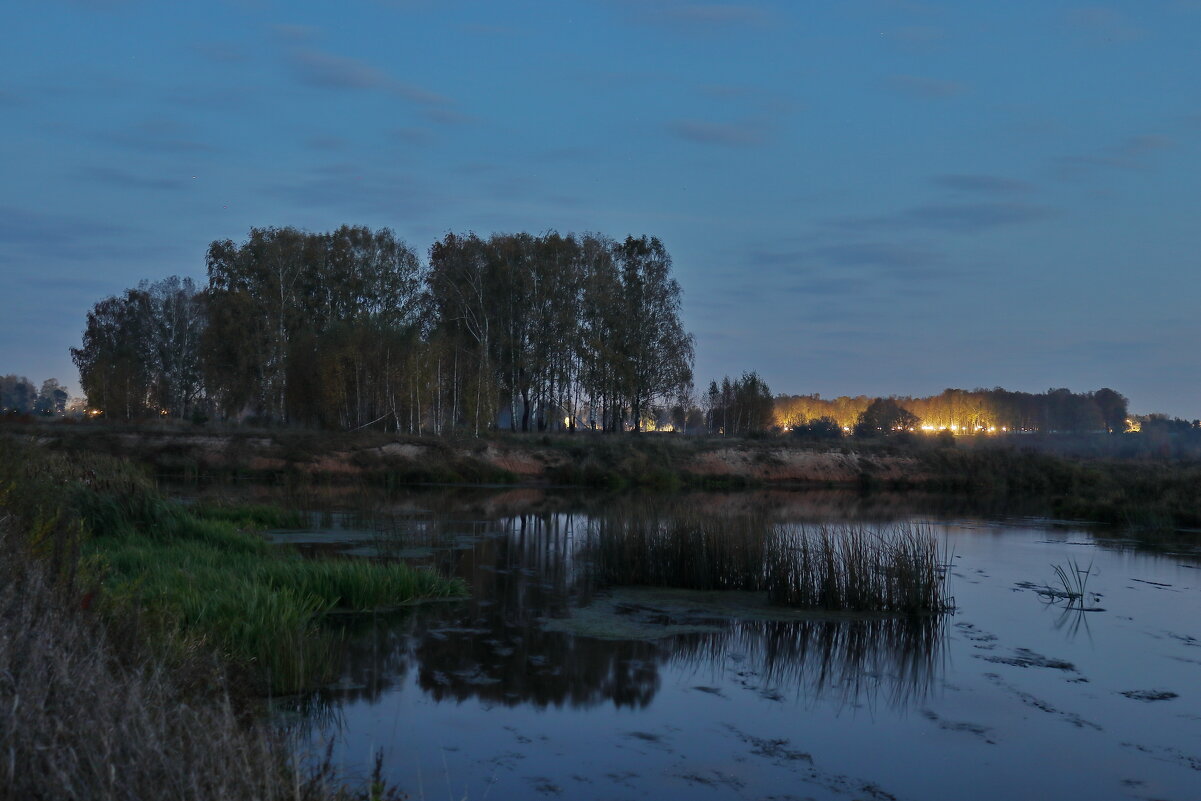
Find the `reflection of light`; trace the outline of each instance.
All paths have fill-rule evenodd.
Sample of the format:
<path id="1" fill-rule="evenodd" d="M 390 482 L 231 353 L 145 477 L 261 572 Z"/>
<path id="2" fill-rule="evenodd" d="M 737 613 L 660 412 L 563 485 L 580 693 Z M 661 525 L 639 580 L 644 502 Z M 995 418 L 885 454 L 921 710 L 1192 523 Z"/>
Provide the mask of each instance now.
<path id="1" fill-rule="evenodd" d="M 844 426 L 842 427 L 844 432 L 850 432 L 851 430 L 852 429 L 848 426 Z"/>

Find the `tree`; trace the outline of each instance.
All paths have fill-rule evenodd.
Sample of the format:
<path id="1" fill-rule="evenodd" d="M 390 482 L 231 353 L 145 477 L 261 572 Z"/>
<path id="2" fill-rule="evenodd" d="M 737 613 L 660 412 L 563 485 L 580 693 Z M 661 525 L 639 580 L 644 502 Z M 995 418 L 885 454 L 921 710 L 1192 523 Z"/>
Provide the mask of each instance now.
<path id="1" fill-rule="evenodd" d="M 37 398 L 36 386 L 27 378 L 18 376 L 14 374 L 0 376 L 0 413 L 9 413 L 26 414 L 32 412 Z"/>
<path id="2" fill-rule="evenodd" d="M 641 431 L 642 413 L 654 400 L 668 400 L 685 389 L 692 381 L 693 337 L 685 331 L 679 318 L 681 292 L 678 284 L 671 275 L 671 258 L 659 239 L 645 236 L 637 239 L 629 237 L 616 248 L 616 261 L 620 271 L 621 287 L 617 374 L 621 393 L 630 407 L 634 431 Z"/>
<path id="3" fill-rule="evenodd" d="M 919 418 L 904 408 L 894 398 L 877 398 L 861 413 L 855 427 L 855 435 L 860 436 L 870 436 L 878 434 L 889 434 L 895 431 L 906 431 L 917 426 L 920 422 Z"/>
<path id="4" fill-rule="evenodd" d="M 1108 433 L 1120 433 L 1125 431 L 1128 414 L 1128 399 L 1110 388 L 1102 388 L 1093 393 L 1093 398 Z"/>
<path id="5" fill-rule="evenodd" d="M 46 416 L 65 415 L 69 395 L 66 390 L 62 388 L 57 379 L 51 378 L 44 381 L 36 401 L 34 411 L 38 414 Z"/>
<path id="6" fill-rule="evenodd" d="M 150 299 L 145 291 L 130 289 L 120 296 L 113 296 L 98 302 L 88 314 L 81 348 L 71 348 L 72 358 L 80 373 L 81 384 L 90 405 L 101 410 L 109 417 L 128 421 L 149 414 L 154 403 L 155 379 L 151 351 L 153 343 Z"/>

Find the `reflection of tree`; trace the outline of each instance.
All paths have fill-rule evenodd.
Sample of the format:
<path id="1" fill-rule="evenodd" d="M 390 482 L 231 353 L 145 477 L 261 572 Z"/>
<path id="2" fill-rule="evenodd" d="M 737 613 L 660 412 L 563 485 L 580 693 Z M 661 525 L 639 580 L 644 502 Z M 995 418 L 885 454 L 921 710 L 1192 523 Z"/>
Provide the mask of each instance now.
<path id="1" fill-rule="evenodd" d="M 740 670 L 754 672 L 757 685 L 815 697 L 832 691 L 849 703 L 885 691 L 892 702 L 903 704 L 924 696 L 933 682 L 946 631 L 939 617 L 804 621 L 727 621 L 723 632 L 667 638 L 653 642 L 594 639 L 543 629 L 542 618 L 568 616 L 573 605 L 588 602 L 593 577 L 579 557 L 599 529 L 622 528 L 620 510 L 607 517 L 555 512 L 519 515 L 493 523 L 489 532 L 466 547 L 439 551 L 434 560 L 442 570 L 462 577 L 470 586 L 472 598 L 461 603 L 426 607 L 404 615 L 374 618 L 364 631 L 352 632 L 342 684 L 350 697 L 374 698 L 413 670 L 420 688 L 437 701 L 478 699 L 493 704 L 588 707 L 604 704 L 637 708 L 648 706 L 660 686 L 660 666 L 667 663 L 721 671 L 733 651 L 745 655 Z"/>

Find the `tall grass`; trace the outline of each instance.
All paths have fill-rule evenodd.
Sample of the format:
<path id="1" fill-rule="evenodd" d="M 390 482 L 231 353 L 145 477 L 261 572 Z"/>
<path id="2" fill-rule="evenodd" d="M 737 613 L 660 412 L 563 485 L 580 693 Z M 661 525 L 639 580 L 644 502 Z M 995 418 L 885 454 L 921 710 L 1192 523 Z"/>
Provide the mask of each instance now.
<path id="1" fill-rule="evenodd" d="M 185 652 L 199 644 L 240 668 L 265 691 L 294 692 L 330 678 L 338 652 L 338 634 L 322 620 L 325 613 L 335 609 L 360 610 L 395 606 L 426 598 L 465 594 L 463 583 L 399 563 L 306 560 L 297 553 L 272 545 L 253 531 L 238 527 L 289 520 L 288 513 L 274 514 L 268 508 L 203 506 L 195 510 L 163 498 L 142 474 L 121 461 L 99 456 L 73 459 L 17 443 L 0 456 L 0 504 L 23 522 L 28 542 L 51 541 L 59 554 L 46 562 L 86 568 L 93 585 L 87 595 L 113 618 L 135 618 L 143 622 L 143 635 L 157 640 L 164 653 Z M 70 532 L 71 536 L 44 537 L 38 531 Z"/>
<path id="2" fill-rule="evenodd" d="M 951 604 L 945 595 L 945 574 L 941 566 L 937 541 L 926 527 L 901 524 L 882 530 L 871 530 L 861 526 L 818 527 L 790 526 L 773 529 L 766 556 L 766 581 L 769 598 L 775 603 L 795 607 L 837 610 L 914 613 L 946 611 Z"/>
<path id="3" fill-rule="evenodd" d="M 650 514 L 602 518 L 590 530 L 585 552 L 594 576 L 603 584 L 663 586 L 698 590 L 766 591 L 771 602 L 785 606 L 833 611 L 904 613 L 941 612 L 950 608 L 937 540 L 926 526 L 901 524 L 878 530 L 854 525 L 809 527 L 777 524 L 761 516 L 735 517 L 688 515 L 666 518 Z"/>
<path id="4" fill-rule="evenodd" d="M 323 623 L 322 616 L 335 608 L 354 611 L 396 606 L 421 599 L 462 595 L 463 587 L 432 572 L 397 563 L 379 563 L 356 559 L 312 560 L 267 544 L 252 534 L 240 532 L 223 523 L 192 521 L 169 538 L 136 535 L 96 539 L 88 545 L 105 564 L 105 583 L 115 609 L 123 605 L 154 611 L 161 627 L 172 636 L 199 636 L 233 661 L 250 667 L 274 692 L 292 692 L 329 679 L 338 655 L 338 635 Z"/>
<path id="5" fill-rule="evenodd" d="M 97 801 L 162 798 L 204 801 L 235 799 L 266 801 L 347 801 L 395 797 L 377 784 L 357 789 L 343 786 L 327 759 L 305 764 L 279 732 L 259 722 L 231 699 L 224 676 L 228 665 L 193 632 L 170 641 L 174 648 L 169 654 L 156 638 L 147 638 L 147 620 L 163 610 L 152 605 L 121 610 L 132 614 L 104 615 L 105 605 L 115 601 L 99 591 L 103 566 L 84 557 L 88 529 L 68 501 L 88 487 L 35 449 L 0 447 L 0 677 L 0 799 L 75 799 Z M 147 554 L 163 547 L 162 540 L 148 540 Z M 194 543 L 190 547 L 214 549 L 212 544 Z M 287 612 L 282 603 L 270 615 Z"/>

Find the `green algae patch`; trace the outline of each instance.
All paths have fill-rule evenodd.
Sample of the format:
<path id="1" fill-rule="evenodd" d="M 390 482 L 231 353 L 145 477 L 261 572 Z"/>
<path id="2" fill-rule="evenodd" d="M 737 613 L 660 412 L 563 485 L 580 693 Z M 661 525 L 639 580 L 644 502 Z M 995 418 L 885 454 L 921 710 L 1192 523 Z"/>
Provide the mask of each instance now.
<path id="1" fill-rule="evenodd" d="M 897 616 L 878 613 L 859 613 L 796 609 L 770 604 L 767 592 L 731 591 L 712 591 L 636 586 L 615 588 L 595 597 L 585 606 L 572 608 L 569 617 L 541 619 L 544 630 L 597 639 L 647 641 L 682 635 L 724 632 L 733 621 L 852 621 L 875 620 Z"/>

